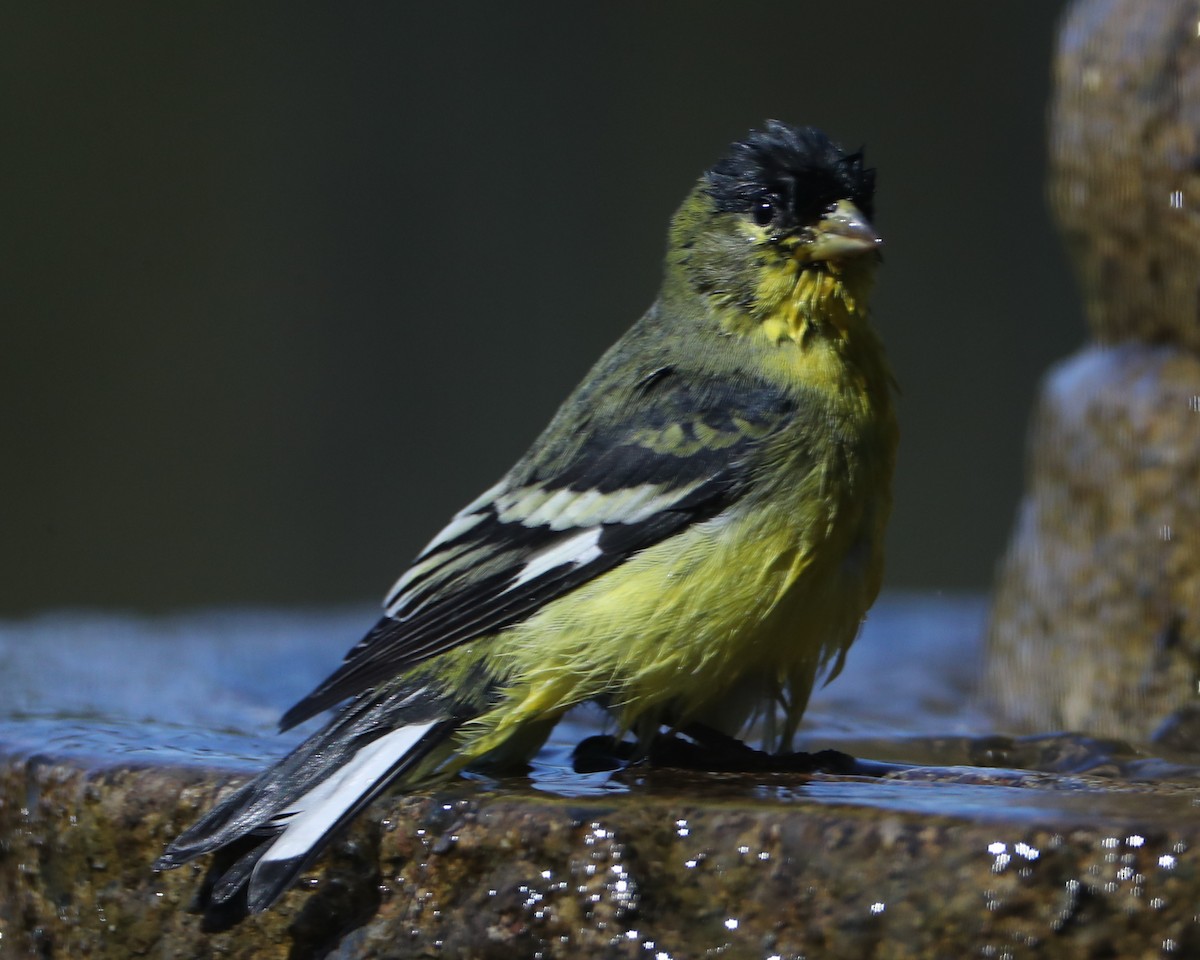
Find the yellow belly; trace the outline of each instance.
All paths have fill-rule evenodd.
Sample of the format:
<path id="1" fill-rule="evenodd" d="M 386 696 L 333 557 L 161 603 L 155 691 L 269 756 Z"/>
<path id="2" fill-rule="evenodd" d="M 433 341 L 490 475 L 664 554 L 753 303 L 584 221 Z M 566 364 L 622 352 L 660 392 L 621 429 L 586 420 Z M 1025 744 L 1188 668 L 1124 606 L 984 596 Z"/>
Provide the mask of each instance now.
<path id="1" fill-rule="evenodd" d="M 582 701 L 604 697 L 623 729 L 699 720 L 734 733 L 764 701 L 784 703 L 789 716 L 783 732 L 789 741 L 819 668 L 851 644 L 863 614 L 878 590 L 881 553 L 861 511 L 841 524 L 822 510 L 821 476 L 813 472 L 782 503 L 746 505 L 690 529 L 639 554 L 495 638 L 488 652 L 490 672 L 508 680 L 506 699 L 467 728 L 466 752 L 476 756 L 501 744 L 520 725 L 554 717 Z"/>
<path id="2" fill-rule="evenodd" d="M 864 363 L 852 362 L 851 341 L 819 338 L 810 346 L 786 338 L 758 362 L 783 365 L 776 379 L 801 385 L 802 411 L 759 453 L 759 471 L 753 490 L 724 513 L 649 548 L 555 601 L 527 620 L 478 645 L 475 655 L 504 690 L 500 702 L 462 730 L 464 756 L 476 756 L 499 747 L 525 725 L 540 725 L 587 699 L 604 699 L 624 731 L 699 720 L 736 733 L 758 708 L 773 716 L 777 703 L 785 709 L 785 724 L 767 747 L 788 748 L 818 672 L 848 648 L 881 584 L 883 532 L 890 506 L 890 483 L 896 436 L 890 405 L 890 380 L 875 338 L 860 317 L 856 336 L 870 347 Z"/>

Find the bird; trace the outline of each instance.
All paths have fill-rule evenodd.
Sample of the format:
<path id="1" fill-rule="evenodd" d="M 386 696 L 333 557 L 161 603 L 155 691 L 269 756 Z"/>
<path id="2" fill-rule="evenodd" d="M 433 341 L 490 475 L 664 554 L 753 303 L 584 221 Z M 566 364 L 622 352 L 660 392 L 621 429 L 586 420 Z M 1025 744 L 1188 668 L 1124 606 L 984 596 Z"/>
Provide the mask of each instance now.
<path id="1" fill-rule="evenodd" d="M 765 749 L 789 749 L 815 681 L 835 676 L 880 588 L 898 437 L 893 377 L 867 307 L 882 243 L 873 225 L 875 171 L 819 129 L 771 120 L 736 141 L 696 182 L 670 221 L 661 288 L 651 306 L 593 366 L 524 455 L 495 485 L 457 512 L 418 555 L 386 595 L 383 615 L 329 676 L 281 717 L 282 731 L 336 707 L 326 724 L 272 766 L 240 786 L 169 844 L 154 866 L 160 872 L 216 852 L 197 906 L 214 930 L 269 908 L 287 891 L 339 830 L 389 787 L 412 789 L 484 763 L 501 768 L 531 759 L 564 712 L 588 701 L 603 706 L 619 734 L 644 747 L 655 735 L 696 725 L 732 736 L 758 729 Z"/>

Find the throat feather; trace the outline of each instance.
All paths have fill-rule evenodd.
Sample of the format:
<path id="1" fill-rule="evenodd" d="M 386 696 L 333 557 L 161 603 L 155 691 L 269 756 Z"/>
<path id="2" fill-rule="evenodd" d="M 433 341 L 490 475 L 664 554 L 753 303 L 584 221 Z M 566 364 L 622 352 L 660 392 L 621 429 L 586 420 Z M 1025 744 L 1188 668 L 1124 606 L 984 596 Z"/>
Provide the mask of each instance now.
<path id="1" fill-rule="evenodd" d="M 759 286 L 756 309 L 762 334 L 776 344 L 789 340 L 802 346 L 811 335 L 820 334 L 840 339 L 844 337 L 852 326 L 862 322 L 859 300 L 843 276 L 832 270 L 801 269 L 792 262 L 767 272 Z"/>

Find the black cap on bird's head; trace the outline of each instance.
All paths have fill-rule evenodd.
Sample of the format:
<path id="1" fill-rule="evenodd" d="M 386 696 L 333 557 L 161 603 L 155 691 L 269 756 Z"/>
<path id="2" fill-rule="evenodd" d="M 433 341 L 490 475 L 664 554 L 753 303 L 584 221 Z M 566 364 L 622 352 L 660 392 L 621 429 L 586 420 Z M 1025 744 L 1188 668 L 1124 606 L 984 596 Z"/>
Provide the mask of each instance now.
<path id="1" fill-rule="evenodd" d="M 847 153 L 815 127 L 795 127 L 771 119 L 764 130 L 753 130 L 746 138 L 732 144 L 727 155 L 705 173 L 706 190 L 718 212 L 749 213 L 760 226 L 770 226 L 782 233 L 813 225 L 839 201 L 849 201 L 868 219 L 873 213 L 875 170 L 864 168 L 861 151 Z"/>
<path id="2" fill-rule="evenodd" d="M 722 322 L 728 327 L 765 320 L 814 312 L 819 303 L 865 304 L 882 243 L 872 224 L 875 172 L 865 167 L 861 152 L 846 152 L 820 130 L 770 121 L 731 145 L 725 156 L 704 173 L 673 217 L 669 236 L 666 279 L 668 287 L 682 280 L 684 295 L 697 296 L 720 311 L 730 310 Z"/>

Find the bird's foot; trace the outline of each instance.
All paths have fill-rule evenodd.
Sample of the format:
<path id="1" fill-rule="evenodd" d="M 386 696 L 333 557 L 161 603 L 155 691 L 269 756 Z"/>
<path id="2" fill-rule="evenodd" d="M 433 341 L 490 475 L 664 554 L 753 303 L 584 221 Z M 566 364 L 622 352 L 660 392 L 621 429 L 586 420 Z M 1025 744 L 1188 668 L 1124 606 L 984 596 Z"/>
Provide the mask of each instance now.
<path id="1" fill-rule="evenodd" d="M 622 768 L 639 761 L 654 766 L 709 772 L 761 772 L 826 773 L 844 775 L 879 775 L 881 771 L 869 762 L 860 762 L 850 755 L 834 750 L 825 750 L 814 753 L 796 752 L 770 754 L 750 747 L 733 737 L 700 725 L 691 725 L 678 733 L 656 736 L 644 750 L 633 742 L 602 735 L 587 738 L 576 747 L 573 757 L 575 772 L 591 773 Z"/>

